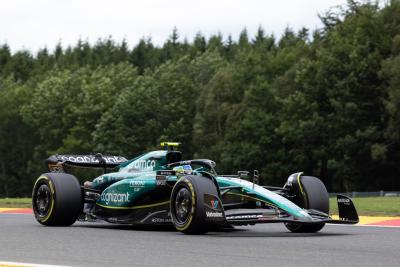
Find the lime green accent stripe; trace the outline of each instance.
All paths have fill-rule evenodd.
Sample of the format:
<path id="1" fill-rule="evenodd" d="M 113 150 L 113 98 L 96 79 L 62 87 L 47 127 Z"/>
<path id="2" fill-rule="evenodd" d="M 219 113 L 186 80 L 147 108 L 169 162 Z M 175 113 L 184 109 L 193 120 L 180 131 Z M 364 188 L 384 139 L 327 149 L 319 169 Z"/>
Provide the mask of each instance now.
<path id="1" fill-rule="evenodd" d="M 120 209 L 127 210 L 136 209 L 147 208 L 159 206 L 168 204 L 171 202 L 169 201 L 170 200 L 158 203 L 151 204 L 145 205 L 143 205 L 130 207 L 126 207 L 108 206 L 96 203 L 96 205 L 100 206 L 104 208 L 113 209 Z"/>

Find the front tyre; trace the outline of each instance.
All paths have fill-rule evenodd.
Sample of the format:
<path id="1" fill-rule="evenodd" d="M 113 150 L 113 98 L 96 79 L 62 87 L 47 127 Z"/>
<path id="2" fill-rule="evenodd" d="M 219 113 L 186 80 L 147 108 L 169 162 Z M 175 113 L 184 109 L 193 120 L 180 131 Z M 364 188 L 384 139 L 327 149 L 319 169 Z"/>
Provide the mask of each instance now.
<path id="1" fill-rule="evenodd" d="M 216 187 L 211 179 L 199 176 L 184 176 L 175 185 L 172 191 L 171 196 L 170 208 L 172 221 L 177 230 L 186 234 L 205 234 L 209 229 L 210 225 L 206 220 L 206 213 L 204 205 L 204 195 L 206 194 L 218 196 Z"/>
<path id="2" fill-rule="evenodd" d="M 64 173 L 44 173 L 36 181 L 33 189 L 32 198 L 32 205 L 34 214 L 37 221 L 42 224 L 48 226 L 68 226 L 74 223 L 83 209 L 83 201 L 81 187 L 76 177 L 72 175 Z"/>
<path id="3" fill-rule="evenodd" d="M 312 209 L 320 211 L 324 213 L 329 214 L 329 195 L 324 184 L 323 184 L 321 180 L 315 177 L 307 176 L 300 176 L 297 181 L 296 188 L 290 188 L 294 191 L 293 193 L 297 196 L 294 201 L 299 207 L 306 209 Z M 325 223 L 308 224 L 292 223 L 285 223 L 285 225 L 291 232 L 302 233 L 314 233 L 320 231 L 325 225 Z"/>

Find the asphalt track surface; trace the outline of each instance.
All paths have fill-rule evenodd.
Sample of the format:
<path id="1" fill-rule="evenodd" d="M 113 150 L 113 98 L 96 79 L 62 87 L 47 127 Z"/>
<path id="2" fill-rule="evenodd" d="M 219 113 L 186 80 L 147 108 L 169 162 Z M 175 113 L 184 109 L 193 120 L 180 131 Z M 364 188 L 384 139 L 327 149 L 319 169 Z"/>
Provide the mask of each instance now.
<path id="1" fill-rule="evenodd" d="M 188 236 L 174 231 L 170 228 L 149 228 L 115 225 L 103 223 L 77 223 L 70 227 L 45 227 L 38 224 L 31 214 L 18 215 L 10 214 L 0 214 L 0 261 L 7 261 L 76 266 L 242 266 L 400 266 L 400 228 L 360 226 L 338 226 L 328 225 L 318 234 L 295 234 L 288 232 L 282 224 L 265 224 L 215 232 L 202 236 Z"/>

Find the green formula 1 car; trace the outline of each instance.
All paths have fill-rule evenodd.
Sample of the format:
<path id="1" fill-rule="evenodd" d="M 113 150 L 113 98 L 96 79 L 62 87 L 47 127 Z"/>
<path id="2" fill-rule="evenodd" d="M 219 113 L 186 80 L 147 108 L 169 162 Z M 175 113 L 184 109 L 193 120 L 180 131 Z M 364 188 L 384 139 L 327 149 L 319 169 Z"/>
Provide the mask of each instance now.
<path id="1" fill-rule="evenodd" d="M 290 175 L 283 188 L 258 185 L 258 172 L 254 171 L 250 178 L 248 172 L 239 171 L 237 175 L 218 175 L 215 170 L 215 163 L 207 159 L 182 160 L 182 154 L 174 149 L 179 143 L 161 143 L 166 149 L 146 153 L 130 160 L 118 156 L 86 155 L 56 155 L 49 157 L 46 161 L 49 171 L 38 178 L 34 186 L 32 200 L 35 217 L 39 223 L 49 226 L 65 226 L 73 224 L 76 220 L 89 221 L 103 220 L 111 223 L 126 224 L 162 225 L 173 224 L 178 231 L 189 234 L 202 234 L 218 226 L 250 225 L 260 223 L 284 223 L 291 232 L 316 232 L 322 229 L 326 223 L 343 224 L 358 224 L 358 215 L 351 199 L 345 196 L 337 195 L 337 201 L 339 212 L 339 220 L 334 220 L 329 215 L 329 202 L 327 190 L 322 182 L 317 177 L 305 176 L 300 172 Z M 104 173 L 90 182 L 81 185 L 76 177 L 65 172 L 65 166 L 104 168 Z M 109 172 L 110 168 L 115 168 L 116 172 Z"/>

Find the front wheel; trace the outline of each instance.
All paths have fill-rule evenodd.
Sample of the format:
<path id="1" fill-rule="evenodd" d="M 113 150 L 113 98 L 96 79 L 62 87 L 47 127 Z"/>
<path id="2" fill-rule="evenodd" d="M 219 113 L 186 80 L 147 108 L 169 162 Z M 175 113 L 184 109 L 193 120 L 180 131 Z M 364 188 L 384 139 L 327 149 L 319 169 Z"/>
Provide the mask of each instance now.
<path id="1" fill-rule="evenodd" d="M 289 188 L 295 192 L 293 193 L 297 196 L 294 201 L 299 207 L 307 209 L 312 209 L 320 211 L 324 213 L 329 214 L 329 195 L 324 184 L 323 184 L 321 180 L 315 177 L 307 176 L 299 176 L 296 185 L 297 188 Z M 320 231 L 325 225 L 325 223 L 308 224 L 294 223 L 285 223 L 285 227 L 292 232 L 301 233 L 312 233 Z"/>
<path id="2" fill-rule="evenodd" d="M 41 175 L 36 181 L 33 189 L 32 198 L 32 205 L 34 214 L 37 221 L 42 224 L 48 226 L 68 226 L 73 224 L 83 209 L 83 201 L 81 187 L 76 177 L 72 175 L 64 173 L 47 173 Z"/>
<path id="3" fill-rule="evenodd" d="M 204 195 L 218 196 L 216 187 L 210 179 L 198 176 L 185 176 L 176 183 L 172 191 L 171 198 L 170 207 L 172 222 L 177 230 L 186 234 L 204 234 L 209 230 L 210 224 L 206 219 L 206 211 L 204 205 Z"/>

